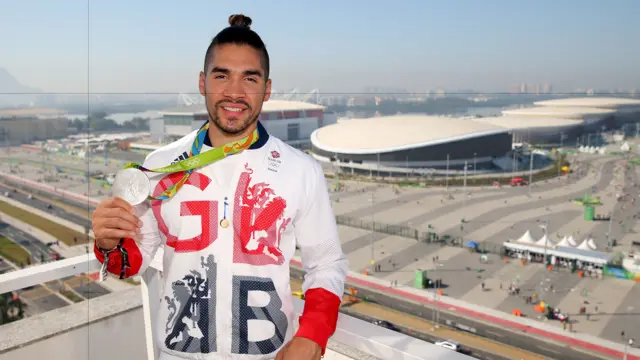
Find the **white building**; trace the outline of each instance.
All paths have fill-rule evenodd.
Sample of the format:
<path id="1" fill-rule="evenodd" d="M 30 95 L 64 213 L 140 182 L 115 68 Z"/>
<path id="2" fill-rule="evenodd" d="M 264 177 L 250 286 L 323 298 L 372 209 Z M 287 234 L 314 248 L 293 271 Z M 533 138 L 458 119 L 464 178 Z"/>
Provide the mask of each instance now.
<path id="1" fill-rule="evenodd" d="M 558 108 L 573 107 L 588 108 L 607 109 L 615 112 L 614 116 L 615 120 L 615 125 L 618 127 L 630 123 L 636 123 L 640 122 L 640 99 L 619 98 L 599 97 L 586 97 L 582 98 L 576 98 L 560 99 L 535 102 L 534 105 L 541 107 L 553 107 Z"/>
<path id="2" fill-rule="evenodd" d="M 295 147 L 305 148 L 310 146 L 310 137 L 313 131 L 326 125 L 336 123 L 337 119 L 336 114 L 325 112 L 324 106 L 304 102 L 280 100 L 269 100 L 263 104 L 260 120 L 270 134 L 275 136 Z M 183 136 L 200 127 L 204 121 L 208 121 L 208 114 L 204 104 L 190 106 L 161 111 L 162 118 L 151 120 L 150 125 L 151 137 L 154 142 L 165 142 Z"/>

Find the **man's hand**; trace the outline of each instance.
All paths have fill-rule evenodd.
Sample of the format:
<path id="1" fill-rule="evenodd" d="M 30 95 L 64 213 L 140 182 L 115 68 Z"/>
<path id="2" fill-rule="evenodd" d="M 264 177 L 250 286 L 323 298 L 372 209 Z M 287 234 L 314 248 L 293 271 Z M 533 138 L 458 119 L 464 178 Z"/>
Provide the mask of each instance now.
<path id="1" fill-rule="evenodd" d="M 98 247 L 107 250 L 115 248 L 118 244 L 121 238 L 132 238 L 139 234 L 139 229 L 143 224 L 136 215 L 132 206 L 126 201 L 117 197 L 112 197 L 102 201 L 93 213 L 92 218 L 92 227 Z"/>
<path id="2" fill-rule="evenodd" d="M 321 359 L 322 349 L 318 344 L 311 340 L 301 337 L 294 337 L 291 341 L 282 348 L 278 353 L 275 360 L 317 360 Z"/>

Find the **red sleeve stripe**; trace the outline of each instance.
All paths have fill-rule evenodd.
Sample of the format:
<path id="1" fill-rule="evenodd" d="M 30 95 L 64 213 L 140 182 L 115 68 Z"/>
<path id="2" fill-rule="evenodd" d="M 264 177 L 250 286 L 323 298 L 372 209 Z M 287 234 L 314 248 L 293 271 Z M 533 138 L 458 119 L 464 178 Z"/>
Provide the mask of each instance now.
<path id="1" fill-rule="evenodd" d="M 341 303 L 341 298 L 329 291 L 321 288 L 314 288 L 305 292 L 305 303 L 303 312 L 299 319 L 299 329 L 295 336 L 309 339 L 321 346 L 323 355 L 324 355 L 328 339 L 332 336 L 336 329 L 338 316 Z"/>
<path id="2" fill-rule="evenodd" d="M 122 243 L 122 247 L 127 251 L 129 263 L 130 267 L 125 270 L 125 278 L 127 278 L 137 274 L 141 267 L 143 259 L 140 251 L 135 241 L 126 237 Z M 115 250 L 109 254 L 109 263 L 106 270 L 111 273 L 119 276 L 121 271 L 122 264 L 121 251 Z M 98 249 L 97 244 L 94 243 L 94 252 L 98 260 L 102 263 L 104 263 L 104 254 Z"/>

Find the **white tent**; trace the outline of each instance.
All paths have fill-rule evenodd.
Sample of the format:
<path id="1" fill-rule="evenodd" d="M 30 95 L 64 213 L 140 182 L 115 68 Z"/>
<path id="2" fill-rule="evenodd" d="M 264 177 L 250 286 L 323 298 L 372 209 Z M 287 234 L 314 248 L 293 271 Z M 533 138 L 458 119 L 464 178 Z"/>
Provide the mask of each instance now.
<path id="1" fill-rule="evenodd" d="M 587 243 L 587 244 L 591 250 L 597 250 L 597 247 L 595 242 L 593 238 L 590 238 Z"/>
<path id="2" fill-rule="evenodd" d="M 586 238 L 577 248 L 577 249 L 584 250 L 588 251 L 591 250 L 591 249 L 588 244 L 588 240 Z"/>
<path id="3" fill-rule="evenodd" d="M 573 246 L 569 243 L 568 238 L 566 235 L 556 246 L 561 247 L 571 247 Z"/>
<path id="4" fill-rule="evenodd" d="M 532 236 L 531 235 L 529 230 L 528 230 L 523 234 L 524 235 L 517 240 L 515 240 L 519 243 L 528 244 L 535 244 L 536 242 Z"/>
<path id="5" fill-rule="evenodd" d="M 551 239 L 545 234 L 543 237 L 536 242 L 536 245 L 543 246 L 551 247 L 555 246 L 555 245 Z"/>
<path id="6" fill-rule="evenodd" d="M 620 148 L 621 151 L 626 152 L 630 150 L 630 146 L 628 142 L 625 142 Z"/>
<path id="7" fill-rule="evenodd" d="M 576 241 L 574 240 L 573 236 L 570 235 L 567 239 L 568 244 L 572 247 L 576 247 L 577 245 Z"/>

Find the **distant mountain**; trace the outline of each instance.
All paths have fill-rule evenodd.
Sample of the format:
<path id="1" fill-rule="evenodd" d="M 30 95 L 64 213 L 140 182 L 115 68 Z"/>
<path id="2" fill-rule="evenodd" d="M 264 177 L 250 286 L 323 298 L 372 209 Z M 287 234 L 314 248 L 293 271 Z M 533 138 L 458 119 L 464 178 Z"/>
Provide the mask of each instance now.
<path id="1" fill-rule="evenodd" d="M 39 93 L 43 93 L 43 90 L 36 88 L 23 85 L 11 74 L 5 69 L 0 67 L 0 106 L 5 107 L 21 107 L 26 105 L 29 106 L 33 105 L 39 99 Z"/>
<path id="2" fill-rule="evenodd" d="M 20 84 L 18 80 L 11 74 L 5 69 L 0 67 L 0 93 L 42 93 L 43 90 L 36 88 L 27 86 Z"/>

